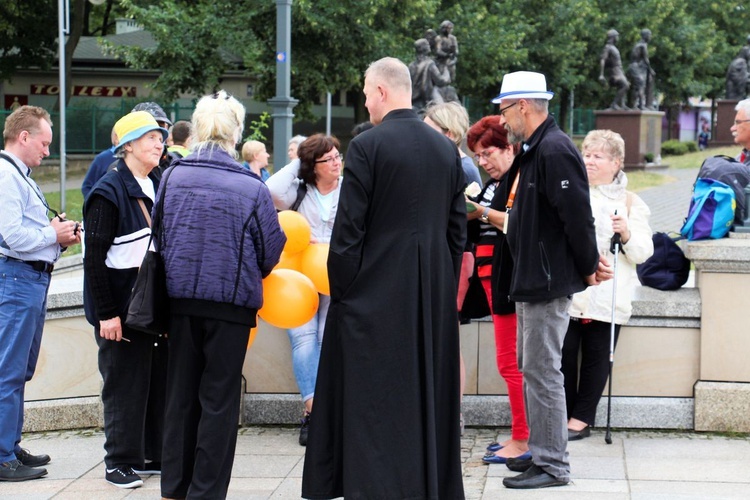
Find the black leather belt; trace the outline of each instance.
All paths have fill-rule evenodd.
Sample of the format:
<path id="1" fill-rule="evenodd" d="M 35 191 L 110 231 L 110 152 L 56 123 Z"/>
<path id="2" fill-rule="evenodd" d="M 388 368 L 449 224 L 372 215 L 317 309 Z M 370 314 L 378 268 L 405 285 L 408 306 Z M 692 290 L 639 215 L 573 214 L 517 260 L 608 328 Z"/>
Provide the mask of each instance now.
<path id="1" fill-rule="evenodd" d="M 44 261 L 26 261 L 5 255 L 1 255 L 7 259 L 30 265 L 33 269 L 39 272 L 43 272 L 51 274 L 54 268 L 54 264 L 49 263 Z"/>

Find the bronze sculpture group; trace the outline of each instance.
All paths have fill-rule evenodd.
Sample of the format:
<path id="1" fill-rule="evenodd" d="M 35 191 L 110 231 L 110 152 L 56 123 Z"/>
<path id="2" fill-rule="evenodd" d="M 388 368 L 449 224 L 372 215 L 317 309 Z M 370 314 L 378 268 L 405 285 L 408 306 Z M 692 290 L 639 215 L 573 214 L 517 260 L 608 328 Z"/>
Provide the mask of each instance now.
<path id="1" fill-rule="evenodd" d="M 454 26 L 451 21 L 446 20 L 441 23 L 439 34 L 431 29 L 427 30 L 424 37 L 414 41 L 415 59 L 409 66 L 412 83 L 412 107 L 419 112 L 425 109 L 428 105 L 445 102 L 458 101 L 458 96 L 452 84 L 455 80 L 458 45 L 457 39 L 452 33 Z"/>
<path id="2" fill-rule="evenodd" d="M 615 97 L 608 109 L 617 110 L 637 109 L 642 110 L 652 110 L 654 101 L 653 86 L 655 73 L 651 67 L 648 54 L 648 44 L 651 39 L 651 31 L 647 29 L 641 30 L 641 39 L 636 43 L 631 52 L 631 60 L 628 70 L 629 82 L 624 72 L 620 53 L 616 45 L 620 35 L 615 29 L 610 29 L 607 33 L 607 40 L 600 57 L 600 70 L 599 81 L 616 89 Z M 632 89 L 632 108 L 628 107 L 626 103 L 628 89 Z"/>

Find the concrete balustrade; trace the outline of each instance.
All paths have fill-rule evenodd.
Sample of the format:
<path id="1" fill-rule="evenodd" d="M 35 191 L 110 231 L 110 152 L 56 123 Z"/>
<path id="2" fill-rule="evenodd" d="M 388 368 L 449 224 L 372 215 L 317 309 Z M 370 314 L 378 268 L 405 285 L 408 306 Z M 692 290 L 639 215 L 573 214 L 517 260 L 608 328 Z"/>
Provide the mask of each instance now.
<path id="1" fill-rule="evenodd" d="M 613 427 L 712 430 L 750 432 L 750 337 L 745 313 L 750 282 L 750 240 L 731 239 L 689 243 L 686 252 L 696 266 L 696 287 L 667 292 L 641 287 L 635 291 L 633 318 L 622 328 L 615 358 L 613 378 L 612 421 Z M 48 315 L 37 373 L 26 389 L 26 431 L 35 431 L 96 426 L 101 425 L 100 378 L 97 367 L 97 350 L 92 327 L 84 320 L 82 304 L 82 269 L 80 257 L 68 257 L 55 270 L 48 303 Z M 303 412 L 292 370 L 290 348 L 286 331 L 261 323 L 257 337 L 246 358 L 243 370 L 243 423 L 296 424 Z M 461 347 L 467 370 L 466 393 L 462 404 L 466 425 L 511 425 L 505 385 L 496 369 L 494 335 L 491 321 L 481 320 L 461 327 Z M 606 424 L 606 388 L 597 417 L 597 426 Z"/>

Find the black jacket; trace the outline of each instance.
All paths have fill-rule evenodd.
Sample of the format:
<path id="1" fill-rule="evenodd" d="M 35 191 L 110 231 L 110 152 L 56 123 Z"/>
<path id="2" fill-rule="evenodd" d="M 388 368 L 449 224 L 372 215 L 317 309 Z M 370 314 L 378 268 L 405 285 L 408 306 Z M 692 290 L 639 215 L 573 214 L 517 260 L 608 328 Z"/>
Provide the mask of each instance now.
<path id="1" fill-rule="evenodd" d="M 598 264 L 598 253 L 595 235 L 594 219 L 591 212 L 587 174 L 580 154 L 568 136 L 561 131 L 552 117 L 548 117 L 535 131 L 524 146 L 526 150 L 517 156 L 508 174 L 508 179 L 514 179 L 517 172 L 521 172 L 514 205 L 510 215 L 507 239 L 514 261 L 514 268 L 509 297 L 516 302 L 539 302 L 571 295 L 586 288 L 584 277 L 595 272 Z M 508 192 L 513 183 L 509 181 L 506 185 Z"/>

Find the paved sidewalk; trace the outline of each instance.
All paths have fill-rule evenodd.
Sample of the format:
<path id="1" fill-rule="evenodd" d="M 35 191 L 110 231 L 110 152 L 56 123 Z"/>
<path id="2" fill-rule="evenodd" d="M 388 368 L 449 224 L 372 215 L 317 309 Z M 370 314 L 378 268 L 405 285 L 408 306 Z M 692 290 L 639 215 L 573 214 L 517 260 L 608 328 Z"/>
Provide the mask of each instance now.
<path id="1" fill-rule="evenodd" d="M 653 231 L 672 232 L 679 232 L 687 215 L 692 193 L 692 187 L 698 172 L 698 167 L 688 169 L 667 169 L 656 173 L 666 176 L 672 180 L 664 184 L 642 190 L 637 193 L 649 207 L 651 211 L 650 225 Z"/>
<path id="2" fill-rule="evenodd" d="M 513 475 L 504 465 L 483 465 L 481 461 L 486 445 L 498 438 L 502 440 L 508 437 L 504 428 L 498 437 L 496 429 L 468 428 L 462 440 L 462 453 L 466 499 L 589 499 L 593 500 L 622 499 L 750 499 L 750 443 L 748 439 L 715 435 L 677 432 L 613 432 L 613 445 L 605 445 L 603 429 L 595 429 L 590 438 L 569 443 L 573 482 L 568 486 L 539 490 L 508 490 L 502 484 L 502 478 Z M 104 481 L 103 432 L 90 430 L 25 434 L 22 444 L 34 453 L 49 453 L 52 457 L 46 477 L 26 482 L 0 484 L 0 499 L 77 499 L 160 498 L 159 476 L 144 476 L 144 487 L 123 491 Z M 299 499 L 305 449 L 297 444 L 298 429 L 286 427 L 249 427 L 240 429 L 228 499 Z"/>

